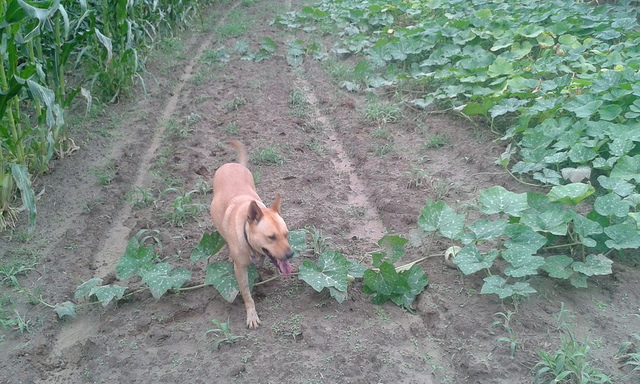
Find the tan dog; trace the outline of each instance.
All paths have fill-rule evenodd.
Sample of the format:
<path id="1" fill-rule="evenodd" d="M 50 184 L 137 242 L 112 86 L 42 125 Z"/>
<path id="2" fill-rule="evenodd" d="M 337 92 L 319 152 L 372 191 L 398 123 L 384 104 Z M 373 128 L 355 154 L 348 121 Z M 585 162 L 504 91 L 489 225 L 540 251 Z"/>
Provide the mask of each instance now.
<path id="1" fill-rule="evenodd" d="M 280 193 L 269 209 L 263 204 L 256 191 L 253 177 L 247 166 L 247 155 L 245 146 L 236 140 L 230 143 L 237 150 L 239 163 L 226 163 L 215 172 L 213 180 L 213 199 L 210 212 L 216 228 L 227 243 L 234 266 L 235 275 L 246 307 L 248 328 L 257 328 L 260 323 L 249 288 L 247 267 L 253 262 L 263 262 L 266 256 L 277 266 L 283 275 L 289 275 L 292 267 L 287 260 L 293 256 L 293 252 L 288 242 L 288 229 L 280 214 Z"/>

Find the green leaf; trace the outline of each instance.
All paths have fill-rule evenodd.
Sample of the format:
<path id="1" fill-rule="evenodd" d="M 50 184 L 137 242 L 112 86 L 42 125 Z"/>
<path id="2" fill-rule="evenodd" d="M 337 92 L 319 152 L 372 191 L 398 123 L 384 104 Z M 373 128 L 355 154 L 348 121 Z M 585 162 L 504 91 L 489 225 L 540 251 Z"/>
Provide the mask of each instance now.
<path id="1" fill-rule="evenodd" d="M 495 186 L 489 189 L 481 191 L 478 200 L 481 205 L 481 211 L 486 214 L 505 213 L 514 216 L 519 216 L 520 213 L 528 208 L 527 199 L 527 195 L 524 193 L 519 194 L 511 192 L 500 186 Z"/>
<path id="2" fill-rule="evenodd" d="M 272 53 L 277 50 L 277 45 L 274 40 L 268 37 L 264 37 L 262 40 L 261 48 L 271 53 Z"/>
<path id="3" fill-rule="evenodd" d="M 317 265 L 311 261 L 307 260 L 303 262 L 299 269 L 299 278 L 307 283 L 315 290 L 319 292 L 326 288 L 333 287 L 339 291 L 346 292 L 347 288 L 347 276 L 351 263 L 338 251 L 325 251 L 319 258 Z"/>
<path id="4" fill-rule="evenodd" d="M 288 241 L 291 247 L 294 252 L 294 256 L 298 256 L 299 254 L 307 249 L 306 236 L 308 232 L 304 229 L 300 229 L 298 230 L 290 231 L 288 237 Z"/>
<path id="5" fill-rule="evenodd" d="M 513 64 L 502 57 L 499 56 L 488 68 L 487 74 L 493 78 L 506 75 L 511 75 L 514 73 Z M 494 44 L 493 51 L 496 46 Z"/>
<path id="6" fill-rule="evenodd" d="M 569 184 L 558 186 L 554 186 L 547 195 L 552 201 L 558 201 L 568 205 L 576 205 L 596 191 L 590 184 L 578 183 Z"/>
<path id="7" fill-rule="evenodd" d="M 513 285 L 508 284 L 506 280 L 500 276 L 494 275 L 495 276 L 490 276 L 484 279 L 484 283 L 480 294 L 487 294 L 494 293 L 498 295 L 501 300 L 514 295 L 527 296 L 536 292 L 527 282 L 519 282 Z"/>
<path id="8" fill-rule="evenodd" d="M 624 249 L 635 249 L 640 247 L 640 234 L 636 225 L 628 223 L 623 223 L 610 226 L 604 228 L 604 232 L 611 239 L 604 242 L 606 246 L 617 250 Z"/>
<path id="9" fill-rule="evenodd" d="M 507 267 L 504 272 L 506 276 L 517 277 L 523 277 L 531 275 L 536 275 L 538 270 L 545 262 L 544 258 L 539 256 L 533 256 L 527 252 L 511 249 L 507 249 L 502 252 L 502 258 L 512 266 Z"/>
<path id="10" fill-rule="evenodd" d="M 587 288 L 587 276 L 583 274 L 579 273 L 574 273 L 576 274 L 573 274 L 570 280 L 571 283 L 574 287 L 579 288 Z"/>
<path id="11" fill-rule="evenodd" d="M 228 262 L 215 262 L 207 265 L 206 272 L 205 285 L 213 285 L 223 298 L 230 303 L 234 301 L 239 291 L 239 287 L 234 273 L 233 264 Z M 254 265 L 252 263 L 248 268 L 248 280 L 250 292 L 252 289 L 255 281 L 258 277 L 258 273 Z"/>
<path id="12" fill-rule="evenodd" d="M 119 260 L 116 270 L 118 277 L 122 280 L 129 278 L 132 273 L 141 271 L 150 268 L 153 264 L 154 254 L 152 246 L 141 247 L 137 238 L 135 237 L 130 239 L 124 254 Z"/>
<path id="13" fill-rule="evenodd" d="M 587 257 L 585 262 L 575 262 L 570 266 L 574 271 L 582 273 L 586 276 L 601 275 L 607 275 L 612 273 L 612 267 L 613 261 L 609 259 L 602 254 L 595 255 L 591 254 L 587 256 Z"/>
<path id="14" fill-rule="evenodd" d="M 594 247 L 597 245 L 597 241 L 588 237 L 592 235 L 597 235 L 603 233 L 603 229 L 601 225 L 597 222 L 589 219 L 581 215 L 574 211 L 573 220 L 573 229 L 575 233 L 579 236 L 581 243 L 588 247 Z"/>
<path id="15" fill-rule="evenodd" d="M 395 304 L 403 307 L 408 310 L 412 310 L 412 305 L 417 295 L 421 293 L 428 284 L 429 278 L 424 272 L 421 266 L 417 265 L 413 265 L 410 269 L 399 274 L 401 278 L 405 279 L 409 289 L 401 293 L 397 293 L 390 298 Z"/>
<path id="16" fill-rule="evenodd" d="M 541 212 L 536 210 L 527 211 L 521 215 L 521 223 L 529 226 L 534 230 L 540 232 L 547 232 L 555 235 L 562 236 L 566 235 L 568 227 L 568 223 L 571 221 L 572 217 L 568 212 L 561 210 L 552 209 Z"/>
<path id="17" fill-rule="evenodd" d="M 442 201 L 436 202 L 428 199 L 425 206 L 421 211 L 421 215 L 418 220 L 418 225 L 425 231 L 438 231 L 444 236 L 450 239 L 454 239 L 463 229 L 464 225 L 465 217 L 457 213 Z"/>
<path id="18" fill-rule="evenodd" d="M 100 278 L 93 278 L 89 280 L 76 287 L 76 290 L 74 294 L 74 299 L 76 300 L 87 296 L 91 291 L 94 287 L 99 286 L 102 284 L 103 280 Z"/>
<path id="19" fill-rule="evenodd" d="M 519 252 L 531 254 L 535 254 L 540 248 L 546 244 L 547 239 L 543 236 L 534 231 L 531 227 L 523 224 L 509 224 L 505 230 L 505 235 L 511 238 L 504 243 L 505 247 L 515 252 Z"/>
<path id="20" fill-rule="evenodd" d="M 541 268 L 548 273 L 550 277 L 562 279 L 568 279 L 573 274 L 573 270 L 570 269 L 569 266 L 573 261 L 573 259 L 565 255 L 554 255 L 546 258 Z"/>
<path id="21" fill-rule="evenodd" d="M 379 267 L 380 271 L 376 272 L 375 270 L 369 269 L 364 272 L 364 290 L 367 295 L 375 294 L 384 298 L 383 302 L 388 300 L 396 288 L 399 278 L 394 266 L 389 263 L 384 263 Z"/>
<path id="22" fill-rule="evenodd" d="M 623 111 L 622 108 L 616 105 L 608 105 L 604 107 L 603 107 L 598 110 L 598 114 L 600 115 L 600 119 L 603 120 L 607 121 L 611 121 L 617 118 L 621 113 Z"/>
<path id="23" fill-rule="evenodd" d="M 473 232 L 475 236 L 475 240 L 491 240 L 500 236 L 503 234 L 508 222 L 507 220 L 501 219 L 493 221 L 486 219 L 480 219 L 471 224 L 467 228 Z"/>
<path id="24" fill-rule="evenodd" d="M 405 252 L 404 247 L 408 240 L 398 236 L 385 235 L 378 242 L 379 247 L 384 251 L 382 252 L 372 254 L 373 260 L 373 266 L 377 268 L 385 261 L 393 264 L 403 256 Z"/>
<path id="25" fill-rule="evenodd" d="M 26 166 L 21 164 L 10 163 L 11 174 L 15 181 L 17 186 L 20 191 L 20 195 L 24 206 L 29 212 L 29 234 L 33 234 L 35 229 L 37 212 L 35 195 Z"/>
<path id="26" fill-rule="evenodd" d="M 102 304 L 105 308 L 114 298 L 118 299 L 122 298 L 127 287 L 123 287 L 116 285 L 108 285 L 106 286 L 96 286 L 91 289 L 89 296 L 95 295 Z"/>
<path id="27" fill-rule="evenodd" d="M 613 177 L 608 177 L 604 175 L 600 175 L 597 179 L 600 185 L 604 188 L 615 193 L 620 196 L 624 197 L 629 195 L 635 191 L 635 186 L 625 180 Z"/>
<path id="28" fill-rule="evenodd" d="M 348 275 L 352 276 L 354 278 L 363 278 L 366 268 L 355 261 L 349 260 L 350 265 L 349 266 L 348 271 Z"/>
<path id="29" fill-rule="evenodd" d="M 142 272 L 142 283 L 148 285 L 154 298 L 158 299 L 170 289 L 179 289 L 186 281 L 190 279 L 191 275 L 190 271 L 183 268 L 178 268 L 174 270 L 170 264 L 164 263 L 159 263 L 154 265 L 150 268 Z"/>
<path id="30" fill-rule="evenodd" d="M 635 157 L 625 156 L 621 157 L 616 163 L 609 176 L 609 177 L 616 178 L 629 181 L 633 179 L 637 182 L 640 182 L 640 155 L 633 156 Z"/>
<path id="31" fill-rule="evenodd" d="M 474 273 L 483 269 L 490 269 L 498 255 L 498 250 L 492 249 L 489 253 L 483 254 L 481 253 L 475 244 L 469 244 L 460 250 L 453 259 L 453 263 L 466 275 Z"/>
<path id="32" fill-rule="evenodd" d="M 204 233 L 202 238 L 200 242 L 193 250 L 191 254 L 190 259 L 194 262 L 207 259 L 218 252 L 226 243 L 220 234 L 216 230 L 210 234 Z"/>
<path id="33" fill-rule="evenodd" d="M 54 308 L 55 311 L 59 318 L 63 318 L 65 316 L 69 316 L 73 318 L 77 317 L 76 316 L 76 306 L 77 305 L 72 302 L 68 301 L 65 302 L 56 304 Z"/>
<path id="34" fill-rule="evenodd" d="M 621 197 L 614 193 L 610 193 L 603 196 L 599 196 L 596 200 L 594 204 L 594 210 L 599 214 L 603 216 L 610 216 L 625 217 L 629 211 L 630 206 L 628 202 L 621 199 Z"/>

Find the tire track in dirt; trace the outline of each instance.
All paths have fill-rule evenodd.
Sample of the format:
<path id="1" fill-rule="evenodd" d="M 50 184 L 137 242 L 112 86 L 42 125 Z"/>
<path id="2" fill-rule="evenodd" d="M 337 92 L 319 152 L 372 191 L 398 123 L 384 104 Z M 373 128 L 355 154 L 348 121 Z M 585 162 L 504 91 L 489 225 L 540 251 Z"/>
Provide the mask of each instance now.
<path id="1" fill-rule="evenodd" d="M 194 68 L 198 63 L 205 50 L 213 44 L 217 36 L 215 33 L 211 33 L 207 38 L 201 41 L 197 47 L 195 55 L 190 59 L 179 79 L 178 83 L 170 92 L 171 96 L 157 119 L 156 128 L 150 145 L 142 155 L 138 165 L 136 176 L 131 188 L 142 188 L 151 183 L 149 170 L 154 156 L 162 144 L 164 136 L 163 122 L 169 119 L 176 110 L 184 88 L 189 82 L 193 76 Z M 133 228 L 127 225 L 127 220 L 132 216 L 133 204 L 124 204 L 122 209 L 114 216 L 114 225 L 106 234 L 102 249 L 94 255 L 96 269 L 93 276 L 103 278 L 114 272 L 119 258 L 124 252 L 128 243 L 130 233 Z M 60 355 L 60 351 L 86 339 L 95 334 L 99 324 L 88 316 L 83 316 L 61 330 L 54 341 L 54 345 L 50 353 L 52 357 Z M 236 1 L 228 8 L 217 24 L 224 23 L 229 12 L 235 9 L 242 2 Z M 122 151 L 122 146 L 117 146 L 112 150 L 112 154 Z M 51 382 L 57 382 L 54 377 Z"/>
<path id="2" fill-rule="evenodd" d="M 329 118 L 322 112 L 318 106 L 318 99 L 310 83 L 302 76 L 298 75 L 297 80 L 299 87 L 305 90 L 307 100 L 313 109 L 311 118 L 321 124 L 326 130 L 327 137 L 325 144 L 337 155 L 330 158 L 338 174 L 346 174 L 349 179 L 349 191 L 346 208 L 353 207 L 361 207 L 364 212 L 362 226 L 352 227 L 347 237 L 355 237 L 376 243 L 379 239 L 385 235 L 386 229 L 376 208 L 371 204 L 366 185 L 358 175 L 355 168 L 343 146 Z"/>

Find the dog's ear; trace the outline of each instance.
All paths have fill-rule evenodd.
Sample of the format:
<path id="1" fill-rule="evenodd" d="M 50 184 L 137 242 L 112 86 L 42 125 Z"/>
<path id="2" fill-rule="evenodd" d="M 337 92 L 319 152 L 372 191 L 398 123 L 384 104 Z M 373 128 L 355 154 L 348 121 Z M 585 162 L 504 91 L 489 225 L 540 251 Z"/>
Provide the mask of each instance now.
<path id="1" fill-rule="evenodd" d="M 276 198 L 272 205 L 271 205 L 270 209 L 274 211 L 279 214 L 280 214 L 280 203 L 281 197 L 280 193 L 278 193 Z"/>
<path id="2" fill-rule="evenodd" d="M 262 211 L 255 201 L 252 201 L 249 207 L 247 220 L 250 222 L 254 223 L 258 223 L 262 217 L 263 215 Z"/>

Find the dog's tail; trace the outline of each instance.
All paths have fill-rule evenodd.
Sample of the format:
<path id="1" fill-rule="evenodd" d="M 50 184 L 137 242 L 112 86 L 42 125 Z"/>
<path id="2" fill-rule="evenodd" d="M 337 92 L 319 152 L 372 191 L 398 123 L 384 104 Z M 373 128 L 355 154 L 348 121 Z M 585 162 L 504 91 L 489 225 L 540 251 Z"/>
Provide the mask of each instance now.
<path id="1" fill-rule="evenodd" d="M 236 140 L 231 140 L 233 141 L 230 141 L 231 146 L 233 146 L 237 152 L 238 156 L 238 163 L 239 163 L 244 166 L 247 167 L 248 163 L 247 160 L 247 151 L 245 145 L 240 142 Z"/>

